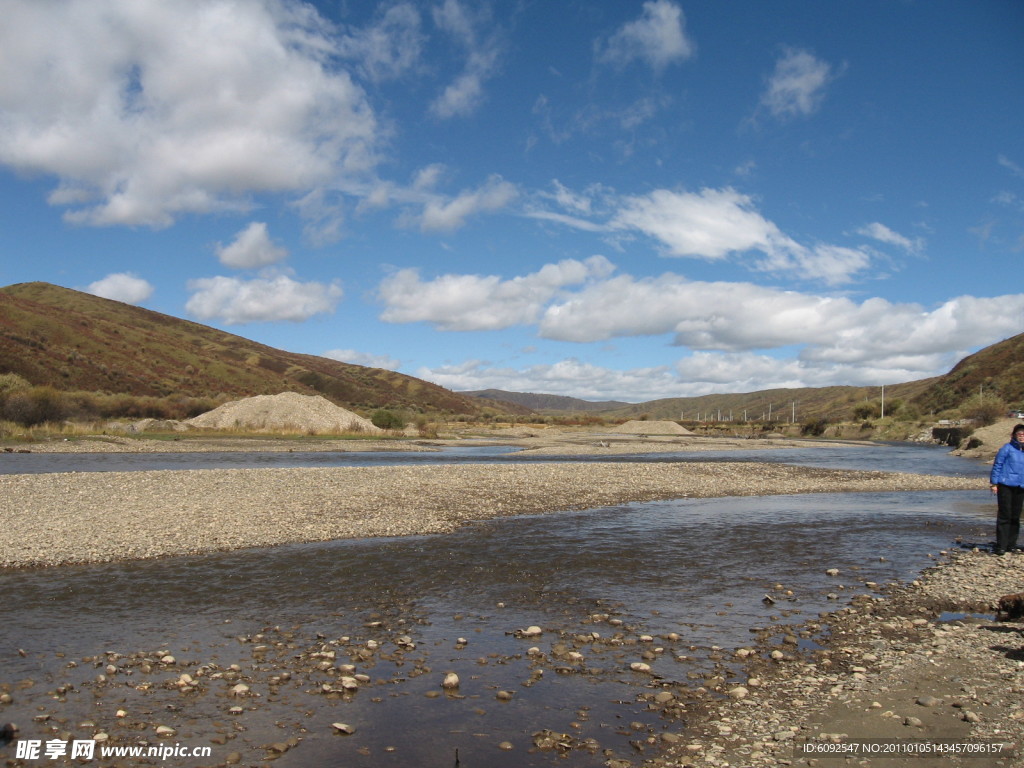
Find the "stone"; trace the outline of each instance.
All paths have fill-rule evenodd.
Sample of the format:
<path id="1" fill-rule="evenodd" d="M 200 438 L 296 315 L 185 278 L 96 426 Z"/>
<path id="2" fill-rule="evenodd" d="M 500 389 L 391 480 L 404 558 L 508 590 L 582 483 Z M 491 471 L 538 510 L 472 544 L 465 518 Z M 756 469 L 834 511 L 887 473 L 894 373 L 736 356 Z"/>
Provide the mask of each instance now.
<path id="1" fill-rule="evenodd" d="M 442 688 L 450 690 L 457 689 L 460 685 L 460 680 L 458 675 L 453 672 L 448 672 L 445 676 L 441 684 Z"/>

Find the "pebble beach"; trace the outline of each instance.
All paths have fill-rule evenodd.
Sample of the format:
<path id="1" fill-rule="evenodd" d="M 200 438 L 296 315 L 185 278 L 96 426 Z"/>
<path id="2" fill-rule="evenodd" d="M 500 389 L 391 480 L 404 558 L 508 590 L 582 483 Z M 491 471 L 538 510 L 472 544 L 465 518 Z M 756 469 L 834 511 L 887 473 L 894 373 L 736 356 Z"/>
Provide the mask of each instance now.
<path id="1" fill-rule="evenodd" d="M 525 465 L 205 470 L 74 473 L 0 476 L 0 503 L 5 524 L 0 530 L 0 567 L 18 567 L 156 557 L 313 541 L 447 532 L 467 522 L 501 516 L 547 513 L 669 498 L 810 493 L 978 489 L 976 479 L 880 472 L 842 471 L 767 464 L 697 462 L 687 465 L 612 463 L 533 463 Z"/>

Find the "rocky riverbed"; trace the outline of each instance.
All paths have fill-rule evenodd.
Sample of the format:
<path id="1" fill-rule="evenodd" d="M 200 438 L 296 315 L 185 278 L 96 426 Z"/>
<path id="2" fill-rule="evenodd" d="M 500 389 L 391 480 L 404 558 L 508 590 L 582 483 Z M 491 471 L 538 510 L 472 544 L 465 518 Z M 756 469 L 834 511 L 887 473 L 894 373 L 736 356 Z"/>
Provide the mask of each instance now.
<path id="1" fill-rule="evenodd" d="M 37 678 L 0 679 L 0 724 L 14 711 L 34 713 L 22 730 L 37 738 L 93 738 L 105 744 L 211 744 L 212 758 L 165 765 L 308 764 L 322 738 L 359 738 L 354 724 L 311 714 L 346 700 L 381 701 L 405 686 L 441 702 L 476 701 L 474 713 L 515 702 L 547 675 L 598 674 L 598 668 L 631 677 L 636 703 L 661 718 L 658 729 L 631 723 L 633 755 L 603 754 L 599 745 L 559 728 L 538 728 L 531 736 L 536 751 L 591 757 L 587 765 L 666 767 L 821 765 L 1005 767 L 1020 764 L 1024 734 L 1024 638 L 1019 625 L 995 623 L 992 607 L 999 595 L 1024 590 L 1024 554 L 999 558 L 970 547 L 937 554 L 936 565 L 912 583 L 882 588 L 872 583 L 837 600 L 837 609 L 794 626 L 761 628 L 745 646 L 714 650 L 714 667 L 684 681 L 667 680 L 648 669 L 664 658 L 685 659 L 690 651 L 677 635 L 648 635 L 607 607 L 598 606 L 580 623 L 508 626 L 522 649 L 471 647 L 482 665 L 522 665 L 521 685 L 480 695 L 465 675 L 457 684 L 434 661 L 418 635 L 416 609 L 366 613 L 357 626 L 333 634 L 315 627 L 275 626 L 233 637 L 217 654 L 171 652 L 170 647 L 111 647 L 102 654 L 74 659 L 41 647 L 17 650 L 51 671 Z M 537 514 L 655 499 L 768 494 L 979 489 L 979 479 L 725 463 L 613 464 L 548 464 L 436 467 L 177 471 L 0 477 L 0 561 L 8 568 L 169 556 L 293 542 L 451 531 L 468 522 L 504 515 Z M 871 739 L 997 745 L 1004 751 L 980 757 L 835 757 L 800 746 Z M 13 758 L 10 745 L 0 748 L 7 765 L 38 764 Z M 383 751 L 402 766 L 402 744 Z M 585 706 L 575 713 L 580 724 L 589 716 Z M 609 450 L 601 444 L 580 450 Z"/>
<path id="2" fill-rule="evenodd" d="M 808 493 L 979 489 L 979 480 L 971 478 L 811 468 L 772 464 L 694 462 L 682 464 L 612 463 L 536 463 L 503 465 L 154 471 L 20 475 L 0 476 L 0 567 L 34 566 L 199 553 L 289 543 L 444 532 L 471 521 L 511 515 L 547 513 L 658 499 Z"/>
<path id="3" fill-rule="evenodd" d="M 737 679 L 713 686 L 719 696 L 702 711 L 699 735 L 652 762 L 657 766 L 877 765 L 882 766 L 1018 766 L 1024 759 L 1024 625 L 995 623 L 993 613 L 997 597 L 1024 589 L 1024 554 L 994 557 L 981 549 L 961 549 L 943 553 L 939 563 L 910 584 L 896 585 L 879 595 L 867 590 L 853 598 L 848 606 L 802 625 L 796 633 L 786 629 L 781 643 L 774 643 L 771 634 L 761 636 L 759 645 L 735 651 L 745 657 L 746 680 Z M 883 745 L 872 749 L 900 749 L 917 741 L 932 749 L 949 743 L 964 751 L 957 755 L 916 756 L 908 753 L 853 753 L 842 749 L 875 740 Z M 799 651 L 799 638 L 814 636 L 822 641 L 819 649 Z"/>

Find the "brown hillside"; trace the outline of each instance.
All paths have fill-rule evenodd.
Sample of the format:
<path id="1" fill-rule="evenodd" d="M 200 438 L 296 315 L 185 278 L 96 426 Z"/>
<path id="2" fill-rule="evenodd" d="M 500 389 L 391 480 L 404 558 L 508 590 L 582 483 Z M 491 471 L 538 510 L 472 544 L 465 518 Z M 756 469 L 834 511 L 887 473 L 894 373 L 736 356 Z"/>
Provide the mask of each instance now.
<path id="1" fill-rule="evenodd" d="M 197 397 L 242 397 L 292 391 L 304 394 L 322 394 L 339 405 L 364 410 L 382 407 L 402 407 L 422 411 L 474 414 L 487 404 L 415 378 L 390 371 L 343 363 L 325 358 L 282 351 L 216 329 L 138 307 L 37 281 L 0 288 L 0 373 L 16 373 L 35 385 L 50 385 L 60 390 L 120 393 L 160 397 L 175 394 Z"/>
<path id="2" fill-rule="evenodd" d="M 924 410 L 937 412 L 956 407 L 966 400 L 982 395 L 991 397 L 1013 408 L 1024 408 L 1024 334 L 1019 334 L 983 349 L 963 359 L 946 375 L 936 380 L 923 392 L 914 398 L 913 402 Z"/>

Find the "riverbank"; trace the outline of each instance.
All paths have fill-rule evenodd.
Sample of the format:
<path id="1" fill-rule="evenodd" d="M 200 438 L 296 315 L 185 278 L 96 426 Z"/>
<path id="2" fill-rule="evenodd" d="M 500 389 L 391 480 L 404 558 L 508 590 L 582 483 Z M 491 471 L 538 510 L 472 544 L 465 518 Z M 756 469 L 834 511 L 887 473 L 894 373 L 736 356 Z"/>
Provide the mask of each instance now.
<path id="1" fill-rule="evenodd" d="M 680 465 L 636 462 L 536 463 L 528 464 L 108 472 L 0 476 L 4 526 L 0 527 L 0 567 L 41 566 L 190 554 L 291 543 L 448 532 L 473 521 L 498 517 L 584 509 L 660 499 L 815 493 L 974 490 L 984 487 L 977 478 L 823 469 L 774 464 L 697 462 Z"/>
<path id="2" fill-rule="evenodd" d="M 1024 624 L 994 622 L 993 607 L 999 596 L 1024 588 L 1024 554 L 995 557 L 981 549 L 963 549 L 941 554 L 940 562 L 912 583 L 894 586 L 882 595 L 866 590 L 847 606 L 786 634 L 781 643 L 771 633 L 761 636 L 744 667 L 745 678 L 720 684 L 693 723 L 695 734 L 649 765 L 698 768 L 729 766 L 831 766 L 844 765 L 928 768 L 959 766 L 990 768 L 1020 765 L 1024 755 Z M 896 751 L 867 753 L 866 749 L 942 748 L 948 744 L 963 754 L 923 757 Z M 800 652 L 796 640 L 814 636 L 823 640 L 821 648 Z"/>

